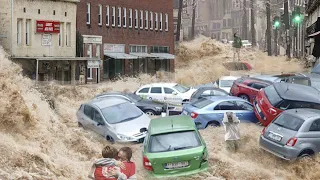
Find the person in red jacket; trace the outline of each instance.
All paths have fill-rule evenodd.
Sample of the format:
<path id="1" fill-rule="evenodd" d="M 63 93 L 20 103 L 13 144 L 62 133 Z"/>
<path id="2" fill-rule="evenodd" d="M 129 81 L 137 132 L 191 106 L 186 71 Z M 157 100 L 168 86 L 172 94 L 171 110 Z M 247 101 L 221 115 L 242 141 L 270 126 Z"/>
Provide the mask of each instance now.
<path id="1" fill-rule="evenodd" d="M 116 167 L 112 169 L 110 169 L 109 173 L 117 177 L 118 177 L 118 180 L 126 180 L 122 178 L 124 177 L 119 178 L 119 176 L 119 175 L 122 176 L 122 174 L 125 174 L 127 179 L 130 180 L 135 180 L 137 179 L 136 174 L 136 168 L 135 163 L 131 161 L 132 155 L 132 149 L 129 147 L 124 147 L 120 149 L 118 155 L 120 161 L 124 164 L 125 168 L 120 168 Z M 119 169 L 120 171 L 122 173 L 119 173 Z"/>

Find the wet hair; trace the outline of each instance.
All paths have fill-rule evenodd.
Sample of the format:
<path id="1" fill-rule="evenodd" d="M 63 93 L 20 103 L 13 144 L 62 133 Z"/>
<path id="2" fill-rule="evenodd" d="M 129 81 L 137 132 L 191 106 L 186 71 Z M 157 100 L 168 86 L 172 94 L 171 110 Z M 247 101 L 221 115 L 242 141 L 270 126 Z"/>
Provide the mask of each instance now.
<path id="1" fill-rule="evenodd" d="M 113 147 L 106 145 L 108 146 L 105 146 L 102 150 L 102 157 L 105 158 L 116 158 L 118 153 L 117 149 Z"/>
<path id="2" fill-rule="evenodd" d="M 127 160 L 130 161 L 131 161 L 132 155 L 132 149 L 129 147 L 123 147 L 118 151 L 123 151 L 126 155 Z"/>

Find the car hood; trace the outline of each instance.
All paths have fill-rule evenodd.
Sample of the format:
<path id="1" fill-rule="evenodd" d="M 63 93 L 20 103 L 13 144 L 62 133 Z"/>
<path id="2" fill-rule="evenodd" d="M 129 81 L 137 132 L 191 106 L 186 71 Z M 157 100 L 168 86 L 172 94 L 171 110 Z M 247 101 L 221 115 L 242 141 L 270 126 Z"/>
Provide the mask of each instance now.
<path id="1" fill-rule="evenodd" d="M 125 122 L 120 123 L 113 125 L 113 127 L 116 133 L 128 136 L 132 136 L 136 134 L 140 133 L 140 129 L 144 128 L 148 128 L 149 124 L 151 120 L 147 115 L 143 113 L 143 115 L 133 120 Z"/>

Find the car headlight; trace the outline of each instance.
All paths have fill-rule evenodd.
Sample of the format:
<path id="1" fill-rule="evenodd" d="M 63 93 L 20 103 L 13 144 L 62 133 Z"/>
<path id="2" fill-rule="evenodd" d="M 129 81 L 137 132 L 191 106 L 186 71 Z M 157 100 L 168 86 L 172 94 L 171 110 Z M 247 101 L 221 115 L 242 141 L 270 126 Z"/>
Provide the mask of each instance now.
<path id="1" fill-rule="evenodd" d="M 128 140 L 126 141 L 133 140 L 133 138 L 122 134 L 117 134 L 118 138 L 122 140 Z"/>

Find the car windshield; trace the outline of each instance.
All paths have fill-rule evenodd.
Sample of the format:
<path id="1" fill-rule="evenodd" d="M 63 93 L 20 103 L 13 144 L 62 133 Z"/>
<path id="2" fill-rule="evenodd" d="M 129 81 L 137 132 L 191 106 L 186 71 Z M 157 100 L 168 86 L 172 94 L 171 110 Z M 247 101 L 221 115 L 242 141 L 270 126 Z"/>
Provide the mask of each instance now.
<path id="1" fill-rule="evenodd" d="M 278 94 L 274 87 L 275 86 L 270 85 L 272 86 L 269 86 L 265 88 L 264 89 L 265 94 L 269 101 L 272 105 L 272 106 L 276 107 L 275 106 L 278 104 L 283 100 Z"/>
<path id="2" fill-rule="evenodd" d="M 101 109 L 103 115 L 110 124 L 114 124 L 132 120 L 141 116 L 142 115 L 143 115 L 142 111 L 139 109 L 134 105 L 128 102 L 124 103 Z"/>
<path id="3" fill-rule="evenodd" d="M 213 101 L 209 99 L 203 98 L 204 99 L 200 99 L 190 104 L 192 105 L 192 106 L 200 109 L 204 107 L 208 106 L 208 105 L 213 103 Z"/>
<path id="4" fill-rule="evenodd" d="M 180 132 L 177 132 L 162 134 L 153 135 L 150 137 L 149 152 L 153 153 L 160 152 L 174 151 L 193 148 L 201 146 L 201 143 L 198 134 L 194 131 L 184 131 Z"/>
<path id="5" fill-rule="evenodd" d="M 298 131 L 303 123 L 304 123 L 304 120 L 298 118 L 287 114 L 282 114 L 272 123 L 275 124 L 281 127 L 295 131 Z"/>
<path id="6" fill-rule="evenodd" d="M 179 84 L 178 84 L 173 87 L 173 88 L 180 92 L 180 93 L 184 93 L 188 91 L 190 88 L 184 86 Z"/>
<path id="7" fill-rule="evenodd" d="M 219 82 L 220 87 L 231 87 L 233 84 L 234 80 L 220 80 L 220 84 Z"/>
<path id="8" fill-rule="evenodd" d="M 130 96 L 130 100 L 131 99 L 136 102 L 140 101 L 141 100 L 143 99 L 139 96 L 135 94 L 131 93 L 132 94 L 127 94 L 129 98 Z"/>

